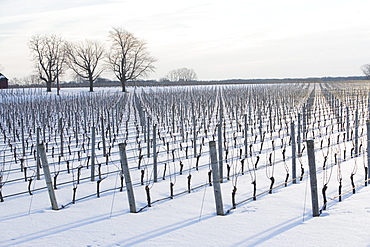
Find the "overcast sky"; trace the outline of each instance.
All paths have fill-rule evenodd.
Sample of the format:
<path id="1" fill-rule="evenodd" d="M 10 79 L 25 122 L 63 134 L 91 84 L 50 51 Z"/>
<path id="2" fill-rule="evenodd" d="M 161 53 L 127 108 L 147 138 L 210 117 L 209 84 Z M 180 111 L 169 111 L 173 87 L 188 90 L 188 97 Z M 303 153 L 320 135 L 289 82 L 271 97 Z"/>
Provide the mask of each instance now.
<path id="1" fill-rule="evenodd" d="M 339 76 L 362 75 L 360 66 L 370 62 L 370 20 L 369 16 L 370 0 L 198 0 L 188 0 L 184 1 L 168 0 L 31 0 L 0 0 L 1 17 L 0 22 L 0 64 L 3 68 L 3 73 L 9 78 L 26 76 L 35 72 L 27 43 L 31 36 L 37 34 L 57 34 L 67 40 L 97 39 L 109 45 L 108 34 L 112 27 L 121 27 L 132 33 L 137 37 L 146 41 L 151 54 L 158 59 L 156 72 L 151 74 L 148 79 L 158 79 L 165 76 L 170 70 L 185 67 L 194 69 L 200 80 L 271 78 L 289 78 L 323 76 Z M 103 76 L 113 79 L 112 73 Z"/>

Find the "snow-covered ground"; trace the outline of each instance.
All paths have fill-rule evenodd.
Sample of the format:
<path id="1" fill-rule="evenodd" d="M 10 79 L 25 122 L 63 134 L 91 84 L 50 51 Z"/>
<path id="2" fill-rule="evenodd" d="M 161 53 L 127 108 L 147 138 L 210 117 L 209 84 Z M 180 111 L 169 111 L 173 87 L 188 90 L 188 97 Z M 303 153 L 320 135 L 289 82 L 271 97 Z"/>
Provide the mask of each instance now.
<path id="1" fill-rule="evenodd" d="M 288 129 L 279 138 L 277 131 L 266 135 L 263 150 L 259 153 L 259 137 L 253 145 L 253 156 L 245 159 L 245 166 L 242 174 L 239 150 L 244 144 L 242 133 L 226 122 L 229 141 L 229 160 L 224 162 L 224 177 L 221 189 L 225 216 L 216 215 L 213 186 L 208 185 L 208 173 L 210 169 L 210 161 L 208 143 L 212 138 L 211 134 L 205 137 L 204 146 L 198 137 L 198 148 L 202 147 L 202 154 L 199 160 L 199 170 L 195 170 L 196 160 L 192 154 L 191 141 L 181 143 L 179 131 L 176 142 L 162 128 L 163 134 L 176 154 L 173 163 L 171 152 L 167 153 L 167 147 L 158 138 L 158 182 L 153 184 L 152 157 L 147 158 L 144 137 L 140 134 L 141 145 L 144 155 L 141 169 L 138 169 L 136 133 L 131 116 L 129 139 L 126 146 L 138 213 L 130 213 L 125 186 L 120 193 L 120 167 L 117 143 L 125 141 L 122 136 L 112 145 L 108 166 L 104 165 L 105 159 L 102 155 L 102 150 L 97 150 L 97 160 L 101 165 L 104 180 L 100 184 L 101 198 L 96 197 L 97 182 L 85 179 L 76 184 L 77 166 L 82 165 L 81 178 L 89 178 L 90 170 L 86 168 L 86 160 L 90 150 L 83 154 L 81 160 L 77 161 L 77 151 L 82 149 L 82 140 L 88 140 L 80 133 L 80 144 L 71 145 L 72 154 L 66 153 L 60 165 L 56 154 L 53 159 L 49 146 L 48 159 L 52 173 L 59 172 L 56 196 L 60 210 L 52 210 L 47 189 L 35 190 L 45 186 L 45 179 L 36 180 L 33 174 L 31 186 L 33 195 L 28 194 L 27 187 L 29 183 L 25 182 L 19 168 L 19 161 L 15 164 L 9 150 L 9 145 L 4 145 L 2 136 L 0 159 L 3 163 L 3 190 L 4 202 L 0 203 L 0 246 L 370 246 L 370 236 L 367 229 L 370 222 L 370 189 L 364 185 L 364 168 L 367 164 L 366 155 L 366 128 L 364 119 L 360 113 L 360 155 L 356 158 L 348 159 L 354 141 L 342 141 L 344 132 L 338 131 L 335 123 L 333 132 L 327 134 L 323 120 L 332 118 L 328 112 L 320 113 L 321 126 L 311 125 L 317 129 L 308 135 L 315 135 L 315 149 L 320 210 L 323 205 L 321 190 L 327 181 L 327 209 L 322 211 L 319 217 L 313 217 L 312 214 L 307 148 L 303 151 L 302 158 L 297 158 L 297 175 L 300 175 L 300 165 L 306 170 L 302 180 L 293 185 L 291 178 L 291 149 Z M 77 89 L 61 89 L 62 97 L 77 95 L 92 95 Z M 318 86 L 316 86 L 315 104 L 327 107 Z M 34 172 L 34 161 L 28 146 L 25 165 Z M 96 89 L 95 95 L 101 90 L 104 97 L 116 98 L 114 89 Z M 145 185 L 149 185 L 152 201 L 151 207 L 147 207 Z M 257 200 L 252 200 L 253 188 L 252 181 L 254 177 L 257 183 Z M 253 144 L 254 136 L 258 134 L 258 127 L 254 126 L 254 135 L 249 130 L 248 142 Z M 272 194 L 268 193 L 271 174 L 276 178 Z M 339 203 L 338 185 L 342 177 L 342 192 L 346 192 Z M 232 209 L 232 192 L 236 186 L 236 208 Z M 71 204 L 73 187 L 77 187 L 76 204 Z M 350 177 L 352 173 L 357 187 L 353 195 Z M 169 198 L 170 183 L 174 184 L 174 199 Z M 260 156 L 259 169 L 252 170 L 257 156 Z M 226 164 L 231 167 L 230 181 L 226 177 Z M 286 165 L 290 173 L 290 178 L 285 188 Z M 209 133 L 213 132 L 217 121 L 211 120 Z M 233 148 L 233 133 L 237 133 L 237 148 Z M 72 172 L 66 173 L 66 160 L 70 161 Z M 184 164 L 183 175 L 179 174 L 179 160 Z M 141 170 L 145 171 L 144 185 L 140 184 Z M 187 183 L 191 174 L 191 192 L 187 193 Z M 188 160 L 184 156 L 185 146 L 190 147 Z M 151 88 L 144 91 L 155 93 L 164 89 Z M 20 153 L 22 144 L 11 142 Z M 58 146 L 53 136 L 48 145 Z M 286 162 L 282 161 L 282 153 L 285 148 Z M 324 156 L 328 156 L 326 166 L 323 170 Z M 334 160 L 334 154 L 338 155 L 339 166 Z M 164 163 L 166 163 L 166 176 L 163 180 Z M 278 130 L 286 125 L 275 123 Z M 275 165 L 269 166 L 270 154 Z M 364 113 L 367 106 L 357 106 Z M 2 118 L 1 126 L 5 126 L 7 119 Z M 226 113 L 228 109 L 225 102 L 225 119 L 229 119 Z M 1 102 L 9 102 L 9 98 L 3 97 Z M 347 160 L 343 156 L 343 150 L 347 150 Z M 18 192 L 27 192 L 19 195 L 7 196 Z M 239 113 L 240 122 L 243 123 L 242 113 Z M 355 118 L 351 115 L 351 127 Z M 82 118 L 80 123 L 81 132 L 83 124 Z M 205 133 L 201 129 L 199 137 Z M 97 135 L 97 143 L 102 140 Z M 291 89 L 286 84 L 286 91 Z M 269 129 L 265 123 L 264 130 Z M 18 96 L 14 95 L 15 103 Z M 105 95 L 108 90 L 111 95 Z"/>

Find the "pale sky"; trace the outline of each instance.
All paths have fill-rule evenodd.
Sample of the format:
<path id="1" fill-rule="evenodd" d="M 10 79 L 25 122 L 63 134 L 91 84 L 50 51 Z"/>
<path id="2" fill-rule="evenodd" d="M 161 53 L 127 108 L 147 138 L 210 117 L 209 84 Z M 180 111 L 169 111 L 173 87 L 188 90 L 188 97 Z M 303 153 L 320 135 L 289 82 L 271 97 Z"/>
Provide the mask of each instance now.
<path id="1" fill-rule="evenodd" d="M 108 34 L 112 27 L 121 27 L 132 33 L 137 37 L 146 41 L 150 54 L 158 59 L 156 72 L 152 73 L 147 79 L 158 79 L 165 76 L 170 70 L 185 67 L 194 69 L 200 80 L 246 79 L 261 78 L 291 78 L 325 76 L 342 76 L 363 75 L 359 66 L 370 62 L 370 20 L 369 16 L 370 0 L 189 0 L 184 1 L 168 0 L 27 0 L 0 0 L 1 17 L 0 22 L 0 65 L 4 68 L 1 72 L 9 78 L 26 76 L 35 73 L 27 43 L 33 34 L 56 34 L 69 41 L 97 39 L 109 46 Z M 114 79 L 113 73 L 105 73 L 104 77 Z"/>

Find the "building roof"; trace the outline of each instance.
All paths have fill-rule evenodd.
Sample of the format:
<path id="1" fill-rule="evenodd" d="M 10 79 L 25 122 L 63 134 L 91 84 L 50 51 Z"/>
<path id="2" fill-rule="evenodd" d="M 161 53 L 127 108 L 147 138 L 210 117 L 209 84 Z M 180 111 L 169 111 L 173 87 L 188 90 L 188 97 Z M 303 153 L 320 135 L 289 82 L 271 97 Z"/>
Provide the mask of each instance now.
<path id="1" fill-rule="evenodd" d="M 7 79 L 4 75 L 0 73 L 0 80 L 4 79 L 8 80 Z"/>

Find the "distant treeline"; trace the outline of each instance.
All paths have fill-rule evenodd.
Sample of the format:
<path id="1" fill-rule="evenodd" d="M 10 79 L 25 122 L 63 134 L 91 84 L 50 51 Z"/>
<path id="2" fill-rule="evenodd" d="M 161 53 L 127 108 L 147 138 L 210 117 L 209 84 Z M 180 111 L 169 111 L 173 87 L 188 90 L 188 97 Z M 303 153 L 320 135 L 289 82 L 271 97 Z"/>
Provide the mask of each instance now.
<path id="1" fill-rule="evenodd" d="M 295 78 L 273 79 L 230 79 L 226 80 L 194 81 L 177 81 L 179 82 L 163 81 L 150 80 L 140 81 L 131 81 L 127 82 L 127 86 L 171 86 L 198 85 L 211 85 L 234 84 L 265 84 L 288 83 L 294 83 L 305 82 L 303 83 L 311 82 L 334 81 L 357 81 L 366 80 L 366 76 L 351 76 L 347 77 L 321 77 L 299 78 Z M 112 81 L 104 79 L 99 79 L 95 82 L 95 86 L 120 86 L 120 83 L 117 81 Z M 87 82 L 83 84 L 88 85 Z"/>
<path id="2" fill-rule="evenodd" d="M 235 79 L 221 80 L 199 81 L 181 81 L 177 82 L 165 81 L 148 80 L 136 81 L 128 81 L 126 86 L 175 86 L 198 85 L 211 85 L 246 84 L 265 84 L 288 83 L 299 83 L 331 81 L 345 81 L 345 82 L 366 80 L 367 78 L 364 76 L 349 76 L 347 77 L 320 77 L 298 78 L 271 79 Z M 94 87 L 112 87 L 121 86 L 119 81 L 110 80 L 105 78 L 98 78 L 94 83 Z M 90 82 L 86 81 L 81 81 L 79 82 L 72 81 L 68 82 L 61 82 L 59 87 L 88 87 Z M 39 85 L 10 85 L 10 87 L 39 87 L 42 85 L 38 84 Z M 56 83 L 51 86 L 56 88 Z"/>

